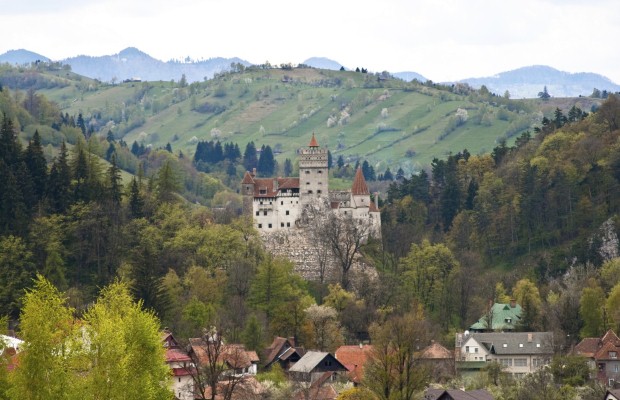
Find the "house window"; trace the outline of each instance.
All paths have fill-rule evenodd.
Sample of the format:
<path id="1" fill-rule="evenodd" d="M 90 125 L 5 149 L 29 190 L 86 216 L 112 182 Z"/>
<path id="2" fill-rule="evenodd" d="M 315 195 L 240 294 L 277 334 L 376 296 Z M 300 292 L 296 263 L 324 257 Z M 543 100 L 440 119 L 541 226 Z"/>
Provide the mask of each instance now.
<path id="1" fill-rule="evenodd" d="M 289 215 L 290 211 L 288 210 L 286 210 L 285 214 L 288 215 Z"/>
<path id="2" fill-rule="evenodd" d="M 610 351 L 609 353 L 609 357 L 612 359 L 617 359 L 617 352 L 614 351 Z"/>
<path id="3" fill-rule="evenodd" d="M 479 351 L 478 347 L 474 347 L 474 353 L 478 353 L 478 349 Z"/>
<path id="4" fill-rule="evenodd" d="M 614 371 L 615 373 L 620 372 L 620 365 L 618 364 L 614 364 Z"/>
<path id="5" fill-rule="evenodd" d="M 266 194 L 266 189 L 259 189 L 259 193 L 263 195 Z"/>
<path id="6" fill-rule="evenodd" d="M 512 319 L 510 318 L 506 318 L 505 321 L 506 323 L 510 324 L 512 321 Z"/>
<path id="7" fill-rule="evenodd" d="M 178 382 L 180 383 L 181 382 L 181 378 L 179 376 L 178 378 Z"/>
<path id="8" fill-rule="evenodd" d="M 501 366 L 508 367 L 512 366 L 512 359 L 508 358 L 506 359 L 500 359 Z"/>
<path id="9" fill-rule="evenodd" d="M 527 359 L 525 358 L 515 358 L 514 361 L 514 366 L 517 367 L 526 367 L 527 365 Z"/>
<path id="10" fill-rule="evenodd" d="M 466 346 L 465 348 L 465 352 L 468 353 L 469 353 L 469 346 Z"/>
<path id="11" fill-rule="evenodd" d="M 268 228 L 272 228 L 272 224 L 270 222 L 268 225 Z"/>

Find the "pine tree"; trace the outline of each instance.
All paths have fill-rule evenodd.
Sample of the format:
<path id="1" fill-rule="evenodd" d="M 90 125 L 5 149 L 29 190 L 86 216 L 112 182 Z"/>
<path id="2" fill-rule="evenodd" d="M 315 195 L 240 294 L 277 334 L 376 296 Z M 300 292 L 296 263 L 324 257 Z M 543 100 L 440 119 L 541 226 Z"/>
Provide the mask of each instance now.
<path id="1" fill-rule="evenodd" d="M 24 156 L 26 165 L 28 169 L 33 186 L 36 203 L 42 200 L 46 192 L 46 186 L 48 178 L 47 163 L 44 156 L 39 133 L 37 129 L 34 134 L 34 135 L 27 148 Z"/>
<path id="2" fill-rule="evenodd" d="M 243 163 L 244 167 L 247 171 L 251 171 L 257 167 L 258 160 L 256 154 L 256 148 L 254 142 L 249 142 L 246 146 L 243 159 Z"/>
<path id="3" fill-rule="evenodd" d="M 116 163 L 116 156 L 112 155 L 111 164 L 108 170 L 108 184 L 107 191 L 108 197 L 112 204 L 112 207 L 118 208 L 120 204 L 122 196 L 122 190 L 120 170 Z"/>
<path id="4" fill-rule="evenodd" d="M 47 186 L 47 192 L 46 194 L 48 205 L 52 212 L 59 213 L 64 213 L 68 208 L 72 200 L 71 195 L 71 170 L 68 163 L 67 148 L 64 140 L 61 145 L 60 153 L 54 162 L 51 169 Z"/>
<path id="5" fill-rule="evenodd" d="M 291 176 L 293 171 L 293 166 L 291 161 L 288 157 L 285 161 L 284 166 L 284 176 L 287 177 Z"/>
<path id="6" fill-rule="evenodd" d="M 137 180 L 135 176 L 132 179 L 130 186 L 129 201 L 129 209 L 130 213 L 133 218 L 139 218 L 143 216 L 143 211 L 144 201 L 140 192 L 140 188 Z"/>
<path id="7" fill-rule="evenodd" d="M 274 175 L 276 168 L 276 164 L 271 147 L 268 145 L 262 147 L 260 157 L 258 161 L 258 165 L 257 170 L 259 174 L 265 177 L 270 177 Z"/>

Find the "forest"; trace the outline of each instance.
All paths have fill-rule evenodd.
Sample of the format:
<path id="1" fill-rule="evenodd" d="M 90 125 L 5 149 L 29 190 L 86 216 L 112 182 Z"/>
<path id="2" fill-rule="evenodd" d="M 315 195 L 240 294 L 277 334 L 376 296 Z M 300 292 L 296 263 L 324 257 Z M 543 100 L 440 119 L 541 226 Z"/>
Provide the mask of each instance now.
<path id="1" fill-rule="evenodd" d="M 307 282 L 295 273 L 292 262 L 267 254 L 251 220 L 238 215 L 237 170 L 227 168 L 227 162 L 244 163 L 253 150 L 242 156 L 236 143 L 200 142 L 194 161 L 164 148 L 132 151 L 127 144 L 103 132 L 88 132 L 80 121 L 81 115 L 69 116 L 37 92 L 17 93 L 3 87 L 0 93 L 0 247 L 0 315 L 6 316 L 6 328 L 28 337 L 30 300 L 35 290 L 60 291 L 72 318 L 90 320 L 110 291 L 121 291 L 128 305 L 134 301 L 182 340 L 200 336 L 204 327 L 216 326 L 230 342 L 245 344 L 246 348 L 261 351 L 274 336 L 293 337 L 307 348 L 332 351 L 340 345 L 370 340 L 379 343 L 400 326 L 424 331 L 424 341 L 436 340 L 452 348 L 455 332 L 465 330 L 484 313 L 489 302 L 515 300 L 524 307 L 521 331 L 553 331 L 561 354 L 584 337 L 600 337 L 608 328 L 620 332 L 620 258 L 618 236 L 620 201 L 620 97 L 611 94 L 597 111 L 587 114 L 578 109 L 556 110 L 533 132 L 524 132 L 511 145 L 504 140 L 489 153 L 470 154 L 466 149 L 437 160 L 420 173 L 388 179 L 387 197 L 381 201 L 382 236 L 362 248 L 364 260 L 376 270 L 375 276 L 360 276 L 348 291 L 335 282 Z M 217 194 L 227 207 L 204 207 L 199 200 Z M 264 172 L 267 176 L 277 168 L 271 155 Z M 515 389 L 503 398 L 522 398 Z M 215 160 L 211 158 L 215 145 L 220 146 Z"/>

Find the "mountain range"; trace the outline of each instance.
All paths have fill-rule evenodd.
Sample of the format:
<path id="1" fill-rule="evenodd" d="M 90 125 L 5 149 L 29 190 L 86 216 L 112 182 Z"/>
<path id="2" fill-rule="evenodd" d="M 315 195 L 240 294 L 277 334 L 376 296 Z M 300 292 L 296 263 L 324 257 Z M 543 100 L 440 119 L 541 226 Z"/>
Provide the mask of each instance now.
<path id="1" fill-rule="evenodd" d="M 137 78 L 148 81 L 159 81 L 180 80 L 183 74 L 189 83 L 212 78 L 216 73 L 229 70 L 232 64 L 251 65 L 248 61 L 238 58 L 212 58 L 205 60 L 172 60 L 165 62 L 154 58 L 136 48 L 129 47 L 114 55 L 96 56 L 81 55 L 60 60 L 61 63 L 70 65 L 73 72 L 95 79 L 106 82 L 118 81 Z M 484 85 L 492 92 L 501 95 L 509 91 L 511 98 L 534 98 L 546 86 L 549 94 L 554 97 L 568 97 L 589 96 L 595 88 L 606 92 L 620 92 L 620 86 L 604 76 L 589 72 L 571 73 L 558 70 L 549 66 L 535 65 L 499 73 L 494 76 L 462 79 L 459 83 L 466 83 L 477 89 Z M 39 60 L 48 61 L 48 57 L 24 49 L 8 51 L 0 56 L 0 63 L 25 64 Z M 337 70 L 343 67 L 342 63 L 323 57 L 312 57 L 302 63 L 315 68 Z M 417 80 L 423 83 L 429 79 L 415 72 L 392 72 L 393 76 L 406 81 Z M 455 82 L 444 82 L 450 84 Z"/>

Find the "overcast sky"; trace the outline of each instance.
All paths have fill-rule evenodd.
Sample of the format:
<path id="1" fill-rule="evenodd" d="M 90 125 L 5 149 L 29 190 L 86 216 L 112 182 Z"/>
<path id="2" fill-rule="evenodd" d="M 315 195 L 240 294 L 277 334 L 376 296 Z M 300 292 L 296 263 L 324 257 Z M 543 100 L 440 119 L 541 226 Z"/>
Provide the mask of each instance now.
<path id="1" fill-rule="evenodd" d="M 266 0 L 0 0 L 0 54 L 12 49 L 24 48 L 57 60 L 81 54 L 95 56 L 116 54 L 127 47 L 133 46 L 162 61 L 183 58 L 239 57 L 253 63 L 299 63 L 311 57 L 328 57 L 349 68 L 364 67 L 374 72 L 387 70 L 391 72 L 415 71 L 436 82 L 486 76 L 530 65 L 548 65 L 567 72 L 593 72 L 601 74 L 620 84 L 620 0 L 386 0 L 373 2 L 341 0 L 288 1 Z"/>

